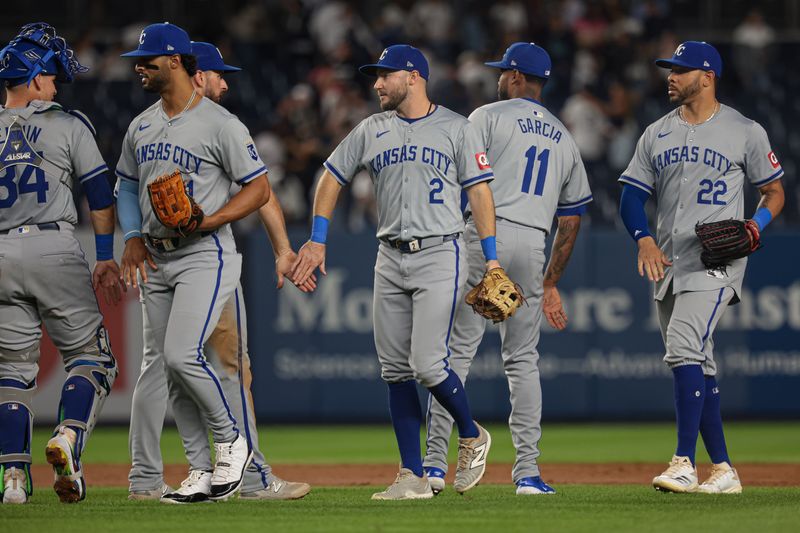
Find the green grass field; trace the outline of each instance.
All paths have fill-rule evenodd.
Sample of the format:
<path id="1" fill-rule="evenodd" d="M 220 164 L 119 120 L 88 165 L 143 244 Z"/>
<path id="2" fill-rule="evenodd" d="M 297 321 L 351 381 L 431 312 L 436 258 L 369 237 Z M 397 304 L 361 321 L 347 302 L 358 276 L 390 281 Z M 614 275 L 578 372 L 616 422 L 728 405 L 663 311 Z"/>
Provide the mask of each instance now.
<path id="1" fill-rule="evenodd" d="M 672 531 L 681 527 L 727 531 L 791 531 L 800 529 L 800 487 L 784 488 L 747 487 L 742 496 L 677 495 L 657 493 L 647 486 L 557 485 L 557 496 L 515 498 L 512 486 L 481 485 L 463 497 L 450 490 L 433 500 L 410 502 L 371 502 L 372 487 L 336 488 L 316 487 L 304 500 L 292 502 L 229 502 L 189 506 L 169 506 L 155 502 L 127 502 L 125 489 L 90 488 L 90 497 L 78 505 L 61 505 L 48 485 L 40 482 L 33 499 L 28 506 L 0 506 L 0 519 L 12 531 L 107 531 L 111 532 L 176 531 L 246 531 L 267 529 L 277 531 L 466 531 L 480 528 L 490 531 Z M 545 428 L 541 462 L 667 462 L 675 444 L 672 424 L 551 424 Z M 397 458 L 390 426 L 286 426 L 261 428 L 260 435 L 264 450 L 272 464 L 393 463 Z M 800 423 L 731 423 L 726 426 L 729 446 L 737 462 L 800 463 Z M 126 428 L 100 428 L 93 436 L 83 460 L 88 463 L 128 463 Z M 489 426 L 494 440 L 490 461 L 513 462 L 513 450 L 507 428 L 502 425 Z M 166 463 L 184 463 L 176 431 L 166 430 L 162 443 Z M 35 431 L 33 450 L 42 450 L 50 431 Z M 35 453 L 35 462 L 43 463 L 42 453 Z M 699 463 L 707 460 L 702 451 L 698 453 Z"/>
<path id="2" fill-rule="evenodd" d="M 674 450 L 675 434 L 673 425 L 666 423 L 641 423 L 637 424 L 552 424 L 545 427 L 541 444 L 542 462 L 559 463 L 650 462 L 667 462 Z M 280 464 L 372 464 L 397 462 L 397 452 L 391 426 L 338 426 L 295 426 L 261 427 L 259 433 L 261 447 L 270 462 Z M 726 438 L 734 460 L 741 462 L 800 463 L 800 423 L 789 422 L 769 423 L 726 423 Z M 93 435 L 83 458 L 86 463 L 128 463 L 127 427 L 99 428 Z M 489 424 L 493 439 L 491 461 L 514 462 L 514 451 L 507 425 Z M 166 429 L 162 438 L 162 450 L 165 463 L 185 463 L 179 437 L 174 429 Z M 34 431 L 33 450 L 42 450 L 50 436 L 49 428 Z M 706 454 L 698 445 L 698 462 L 708 461 Z M 455 439 L 451 439 L 451 457 L 455 459 Z M 35 454 L 35 462 L 44 463 L 44 458 Z"/>

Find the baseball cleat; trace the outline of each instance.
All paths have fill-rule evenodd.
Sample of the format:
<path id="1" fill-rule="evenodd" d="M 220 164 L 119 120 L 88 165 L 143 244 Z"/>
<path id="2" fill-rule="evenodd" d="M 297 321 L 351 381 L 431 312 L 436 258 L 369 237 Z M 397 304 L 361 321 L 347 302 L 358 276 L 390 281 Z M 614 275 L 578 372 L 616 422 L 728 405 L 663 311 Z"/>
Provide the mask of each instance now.
<path id="1" fill-rule="evenodd" d="M 80 461 L 73 449 L 76 438 L 75 431 L 67 427 L 59 427 L 55 435 L 48 441 L 45 452 L 47 461 L 53 468 L 55 474 L 54 489 L 62 503 L 76 503 L 84 499 L 86 494 L 86 488 L 85 481 L 82 475 Z"/>
<path id="2" fill-rule="evenodd" d="M 177 490 L 164 494 L 160 499 L 161 503 L 176 504 L 183 504 L 205 502 L 209 502 L 209 494 L 211 490 L 211 484 L 212 472 L 200 470 L 190 470 L 189 475 L 186 479 L 181 482 L 181 486 Z"/>
<path id="3" fill-rule="evenodd" d="M 237 492 L 241 486 L 244 474 L 253 457 L 253 453 L 244 437 L 240 433 L 232 443 L 215 443 L 216 462 L 212 477 L 209 498 L 213 500 L 223 500 L 227 499 Z"/>
<path id="4" fill-rule="evenodd" d="M 556 494 L 556 491 L 550 486 L 542 480 L 540 476 L 536 476 L 534 477 L 526 477 L 522 478 L 516 482 L 516 494 L 520 495 Z"/>
<path id="5" fill-rule="evenodd" d="M 255 491 L 240 493 L 240 499 L 245 500 L 296 500 L 305 497 L 311 490 L 311 486 L 307 483 L 286 481 L 272 474 L 269 485 L 263 489 Z"/>
<path id="6" fill-rule="evenodd" d="M 151 501 L 160 500 L 165 494 L 173 492 L 173 490 L 168 484 L 163 484 L 160 488 L 145 490 L 129 490 L 128 500 L 135 501 Z"/>
<path id="7" fill-rule="evenodd" d="M 458 457 L 457 469 L 453 486 L 457 492 L 463 493 L 477 485 L 479 483 L 485 472 L 487 456 L 491 446 L 491 437 L 488 431 L 476 423 L 480 434 L 474 438 L 459 438 Z"/>
<path id="8" fill-rule="evenodd" d="M 444 470 L 436 467 L 425 467 L 424 470 L 428 478 L 429 483 L 434 494 L 437 495 L 445 489 L 446 484 L 444 479 L 446 474 Z"/>
<path id="9" fill-rule="evenodd" d="M 710 476 L 697 488 L 697 492 L 709 494 L 738 494 L 742 492 L 742 486 L 736 470 L 726 462 L 716 464 L 712 464 Z"/>
<path id="10" fill-rule="evenodd" d="M 698 487 L 698 481 L 697 472 L 689 457 L 681 456 L 673 456 L 669 466 L 663 473 L 653 479 L 653 485 L 655 489 L 659 491 L 681 493 L 688 493 L 695 492 Z"/>
<path id="11" fill-rule="evenodd" d="M 371 500 L 397 500 L 428 499 L 433 498 L 434 495 L 426 475 L 422 477 L 418 477 L 410 470 L 405 468 L 401 468 L 394 482 L 384 491 L 372 494 Z"/>
<path id="12" fill-rule="evenodd" d="M 29 490 L 27 476 L 25 470 L 14 467 L 6 468 L 2 466 L 2 487 L 0 487 L 0 492 L 2 492 L 2 503 L 7 504 L 24 504 L 28 502 Z"/>

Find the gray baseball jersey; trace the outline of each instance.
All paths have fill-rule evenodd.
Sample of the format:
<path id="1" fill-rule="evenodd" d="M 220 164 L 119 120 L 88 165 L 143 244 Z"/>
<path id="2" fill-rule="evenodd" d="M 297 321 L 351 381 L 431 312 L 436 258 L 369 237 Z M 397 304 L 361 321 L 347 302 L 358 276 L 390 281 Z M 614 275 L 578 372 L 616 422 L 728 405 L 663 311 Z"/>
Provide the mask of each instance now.
<path id="1" fill-rule="evenodd" d="M 491 183 L 496 207 L 496 216 L 526 226 L 549 232 L 555 215 L 587 204 L 593 200 L 585 169 L 576 144 L 564 125 L 538 101 L 526 98 L 515 98 L 485 105 L 475 110 L 469 118 L 486 149 L 488 161 L 498 178 Z"/>
<path id="2" fill-rule="evenodd" d="M 575 142 L 561 122 L 536 100 L 518 98 L 484 105 L 473 112 L 470 119 L 478 135 L 486 145 L 486 154 L 497 178 L 490 184 L 496 204 L 498 257 L 510 277 L 519 284 L 528 302 L 500 326 L 503 365 L 509 384 L 511 411 L 509 422 L 517 457 L 512 471 L 513 481 L 539 475 L 538 459 L 541 433 L 542 400 L 537 347 L 542 314 L 541 309 L 545 238 L 552 225 L 554 215 L 580 214 L 581 208 L 593 200 L 588 179 Z M 452 369 L 465 383 L 473 359 L 485 332 L 486 320 L 474 313 L 462 300 L 457 310 L 450 344 Z M 428 408 L 427 448 L 424 465 L 447 471 L 447 457 L 452 421 L 440 404 L 431 397 Z M 485 265 L 475 224 L 471 220 L 467 225 L 468 286 L 476 285 L 483 276 Z"/>
<path id="3" fill-rule="evenodd" d="M 682 119 L 677 108 L 649 126 L 639 140 L 632 160 L 619 181 L 639 188 L 657 197 L 657 212 L 656 239 L 663 252 L 673 263 L 673 267 L 666 267 L 665 279 L 655 284 L 656 299 L 663 299 L 671 282 L 673 292 L 713 290 L 728 286 L 740 295 L 747 258 L 736 260 L 725 269 L 710 271 L 705 269 L 700 259 L 701 247 L 694 231 L 695 224 L 733 218 L 740 219 L 744 217 L 743 190 L 745 179 L 757 188 L 782 177 L 783 171 L 771 147 L 766 133 L 762 126 L 726 105 L 720 105 L 718 112 L 703 124 L 691 125 Z"/>
<path id="4" fill-rule="evenodd" d="M 22 225 L 62 221 L 77 224 L 77 215 L 72 192 L 74 181 L 84 183 L 93 179 L 105 179 L 105 173 L 108 169 L 98 149 L 90 123 L 84 116 L 77 112 L 67 112 L 58 103 L 35 100 L 24 108 L 0 109 L 0 146 L 5 146 L 6 140 L 18 146 L 19 150 L 13 150 L 5 157 L 11 160 L 0 162 L 0 231 Z M 28 141 L 35 152 L 49 163 L 41 166 L 13 164 L 13 158 L 26 155 L 20 144 Z M 25 139 L 9 137 L 9 129 L 16 116 L 16 123 L 21 124 Z"/>
<path id="5" fill-rule="evenodd" d="M 229 224 L 209 236 L 199 237 L 170 252 L 153 251 L 153 256 L 160 269 L 150 274 L 148 283 L 141 288 L 145 323 L 145 350 L 151 361 L 162 357 L 168 370 L 167 376 L 176 394 L 191 398 L 205 419 L 216 442 L 230 442 L 237 436 L 236 420 L 224 395 L 219 377 L 202 356 L 202 348 L 215 328 L 225 304 L 233 295 L 241 270 L 241 257 L 236 252 Z M 231 182 L 243 184 L 266 173 L 266 167 L 260 158 L 246 128 L 233 114 L 204 97 L 196 106 L 171 118 L 167 117 L 159 101 L 133 120 L 126 135 L 116 173 L 121 178 L 139 183 L 139 203 L 143 218 L 142 231 L 154 237 L 174 237 L 175 233 L 164 227 L 152 213 L 146 185 L 159 176 L 179 169 L 184 176 L 189 192 L 208 214 L 215 212 L 229 202 Z"/>
<path id="6" fill-rule="evenodd" d="M 177 234 L 164 227 L 153 214 L 146 185 L 161 175 L 169 174 L 177 169 L 181 171 L 190 193 L 206 213 L 213 213 L 226 204 L 230 197 L 231 181 L 243 184 L 267 172 L 247 129 L 234 115 L 207 98 L 202 98 L 199 104 L 187 111 L 170 119 L 164 112 L 160 100 L 151 106 L 132 121 L 126 134 L 116 173 L 120 178 L 140 182 L 140 206 L 143 216 L 142 231 L 156 237 L 173 237 Z"/>
<path id="7" fill-rule="evenodd" d="M 375 187 L 379 217 L 377 238 L 408 240 L 433 236 L 447 235 L 463 231 L 464 225 L 460 205 L 462 188 L 493 179 L 492 169 L 485 159 L 485 150 L 466 118 L 440 105 L 431 114 L 421 119 L 409 120 L 398 117 L 394 111 L 379 113 L 365 119 L 345 138 L 327 160 L 325 166 L 343 186 L 347 184 L 356 172 L 363 168 L 370 174 Z"/>

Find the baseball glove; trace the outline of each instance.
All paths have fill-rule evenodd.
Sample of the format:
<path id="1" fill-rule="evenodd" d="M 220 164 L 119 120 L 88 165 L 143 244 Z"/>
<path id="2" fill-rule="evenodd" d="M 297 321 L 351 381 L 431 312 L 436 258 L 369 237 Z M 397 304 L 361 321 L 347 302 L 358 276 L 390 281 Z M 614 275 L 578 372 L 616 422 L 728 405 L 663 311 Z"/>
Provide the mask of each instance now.
<path id="1" fill-rule="evenodd" d="M 160 176 L 147 185 L 151 206 L 155 215 L 164 226 L 176 231 L 180 236 L 185 237 L 197 230 L 204 218 L 204 214 L 201 208 L 188 193 L 180 171 L 176 170 L 171 174 L 167 174 Z"/>
<path id="2" fill-rule="evenodd" d="M 495 268 L 486 272 L 482 280 L 468 292 L 465 298 L 466 303 L 472 307 L 474 312 L 496 323 L 503 321 L 512 316 L 524 301 L 520 288 L 506 274 L 502 268 Z"/>
<path id="3" fill-rule="evenodd" d="M 761 247 L 759 229 L 756 223 L 750 219 L 745 221 L 733 219 L 695 225 L 695 231 L 702 245 L 701 261 L 709 269 L 717 269 L 726 267 L 731 261 L 748 256 Z"/>

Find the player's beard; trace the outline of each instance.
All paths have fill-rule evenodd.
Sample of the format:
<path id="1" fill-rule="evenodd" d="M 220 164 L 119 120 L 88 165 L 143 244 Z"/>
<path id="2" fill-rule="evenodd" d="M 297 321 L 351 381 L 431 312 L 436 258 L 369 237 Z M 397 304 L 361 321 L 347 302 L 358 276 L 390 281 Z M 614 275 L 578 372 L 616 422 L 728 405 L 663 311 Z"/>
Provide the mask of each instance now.
<path id="1" fill-rule="evenodd" d="M 166 75 L 165 75 L 159 71 L 154 70 L 150 70 L 146 79 L 146 83 L 143 84 L 143 87 L 146 92 L 153 93 L 161 93 L 167 85 L 169 80 Z"/>
<path id="2" fill-rule="evenodd" d="M 506 80 L 505 84 L 502 79 L 498 82 L 498 98 L 500 101 L 509 100 L 508 84 Z"/>
<path id="3" fill-rule="evenodd" d="M 391 92 L 387 90 L 385 96 L 387 97 L 387 101 L 379 103 L 383 111 L 392 111 L 397 109 L 404 101 L 408 95 L 408 89 L 405 85 Z"/>
<path id="4" fill-rule="evenodd" d="M 670 102 L 682 105 L 686 103 L 700 93 L 701 90 L 700 79 L 696 79 L 694 82 L 688 85 L 683 90 L 675 88 L 675 94 L 670 97 Z"/>

